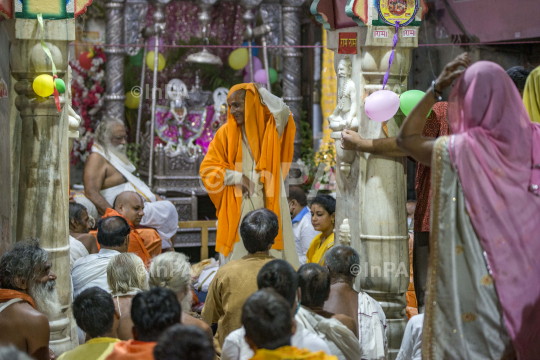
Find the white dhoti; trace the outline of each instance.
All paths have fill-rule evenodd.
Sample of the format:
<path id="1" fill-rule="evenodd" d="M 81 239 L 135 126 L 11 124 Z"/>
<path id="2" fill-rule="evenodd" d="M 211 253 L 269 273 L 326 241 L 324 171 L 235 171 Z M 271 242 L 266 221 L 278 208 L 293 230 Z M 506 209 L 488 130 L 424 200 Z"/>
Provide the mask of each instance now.
<path id="1" fill-rule="evenodd" d="M 91 151 L 96 152 L 104 157 L 126 178 L 127 182 L 101 191 L 100 193 L 110 205 L 114 207 L 114 203 L 117 196 L 121 193 L 127 191 L 137 192 L 143 198 L 144 204 L 144 215 L 140 225 L 154 228 L 158 233 L 162 240 L 162 247 L 165 248 L 172 246 L 169 240 L 177 233 L 178 225 L 178 214 L 174 205 L 168 201 L 157 201 L 155 196 L 145 183 L 133 174 L 135 167 L 130 163 L 125 163 L 112 153 L 105 154 L 99 146 L 94 145 Z M 74 199 L 86 207 L 90 215 L 99 218 L 98 213 L 93 203 L 89 199 L 78 196 Z"/>

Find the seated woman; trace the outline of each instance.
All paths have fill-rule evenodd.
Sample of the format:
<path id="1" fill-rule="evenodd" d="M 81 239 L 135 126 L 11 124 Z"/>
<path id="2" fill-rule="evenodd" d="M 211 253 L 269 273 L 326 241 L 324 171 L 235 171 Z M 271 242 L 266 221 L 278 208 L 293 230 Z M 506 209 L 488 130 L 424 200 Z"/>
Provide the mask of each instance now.
<path id="1" fill-rule="evenodd" d="M 424 325 L 425 330 L 422 340 L 422 359 L 435 359 L 536 358 L 540 352 L 540 314 L 538 303 L 540 296 L 540 263 L 537 257 L 540 252 L 538 229 L 540 222 L 540 125 L 531 122 L 517 89 L 508 75 L 499 65 L 486 61 L 480 61 L 469 67 L 471 61 L 465 53 L 447 65 L 427 93 L 406 118 L 397 136 L 397 144 L 405 153 L 431 168 L 432 190 L 430 252 Z M 456 79 L 448 104 L 449 121 L 453 135 L 436 139 L 421 137 L 427 114 L 444 89 Z"/>
<path id="2" fill-rule="evenodd" d="M 154 258 L 150 267 L 150 272 L 149 285 L 155 287 L 162 287 L 170 289 L 175 292 L 180 303 L 183 311 L 181 318 L 181 323 L 187 325 L 194 325 L 205 331 L 210 337 L 214 337 L 211 328 L 203 321 L 192 316 L 188 313 L 191 309 L 192 295 L 190 288 L 191 279 L 190 272 L 190 264 L 187 258 L 184 254 L 172 252 L 159 255 Z"/>
<path id="3" fill-rule="evenodd" d="M 327 250 L 331 248 L 334 244 L 334 233 L 335 213 L 336 201 L 331 195 L 318 195 L 313 201 L 311 205 L 311 219 L 314 230 L 322 232 L 313 238 L 313 240 L 306 254 L 307 259 L 307 263 L 316 263 L 322 266 L 324 263 L 324 256 Z"/>
<path id="4" fill-rule="evenodd" d="M 129 340 L 133 338 L 132 333 L 133 323 L 131 319 L 131 304 L 132 300 L 137 293 L 144 291 L 148 289 L 147 278 L 147 273 L 145 269 L 144 264 L 140 257 L 132 253 L 123 253 L 112 258 L 107 267 L 107 280 L 116 309 L 120 316 L 120 323 L 118 331 L 118 338 L 121 340 Z"/>

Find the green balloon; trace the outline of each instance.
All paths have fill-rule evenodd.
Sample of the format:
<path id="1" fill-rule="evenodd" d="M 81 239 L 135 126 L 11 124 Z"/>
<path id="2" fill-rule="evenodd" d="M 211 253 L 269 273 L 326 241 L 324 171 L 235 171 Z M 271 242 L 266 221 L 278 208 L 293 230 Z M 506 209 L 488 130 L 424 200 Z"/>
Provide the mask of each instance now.
<path id="1" fill-rule="evenodd" d="M 64 81 L 61 79 L 57 78 L 56 80 L 55 78 L 55 85 L 57 90 L 59 94 L 65 93 L 66 87 Z"/>
<path id="2" fill-rule="evenodd" d="M 132 65 L 138 66 L 142 66 L 143 62 L 143 51 L 141 48 L 138 53 L 136 55 L 129 57 L 129 60 Z"/>
<path id="3" fill-rule="evenodd" d="M 271 84 L 275 83 L 278 79 L 278 74 L 276 70 L 272 68 L 269 68 L 269 72 L 270 82 Z"/>
<path id="4" fill-rule="evenodd" d="M 424 91 L 414 90 L 409 90 L 400 95 L 400 108 L 403 113 L 408 116 L 412 110 L 420 101 L 425 95 Z M 429 114 L 431 114 L 431 109 Z"/>

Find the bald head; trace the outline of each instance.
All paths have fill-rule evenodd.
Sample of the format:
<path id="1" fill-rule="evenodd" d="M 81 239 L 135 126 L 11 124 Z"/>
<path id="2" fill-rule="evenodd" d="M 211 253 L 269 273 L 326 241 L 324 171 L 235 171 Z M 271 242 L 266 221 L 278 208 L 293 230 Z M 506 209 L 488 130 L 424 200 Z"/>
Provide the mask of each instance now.
<path id="1" fill-rule="evenodd" d="M 141 197 L 138 193 L 131 191 L 125 191 L 118 195 L 116 199 L 115 198 L 114 208 L 117 212 L 133 223 L 135 226 L 139 225 L 144 215 L 143 208 L 144 210 L 144 205 L 143 201 Z"/>
<path id="2" fill-rule="evenodd" d="M 329 271 L 331 279 L 335 279 L 339 278 L 343 280 L 347 280 L 352 285 L 354 279 L 358 273 L 360 261 L 358 252 L 353 248 L 348 246 L 340 245 L 339 246 L 335 246 L 328 250 L 325 255 L 325 260 L 324 264 Z"/>
<path id="3" fill-rule="evenodd" d="M 237 124 L 239 127 L 245 123 L 245 105 L 246 89 L 240 89 L 235 91 L 228 97 L 227 101 L 231 115 L 234 117 Z"/>

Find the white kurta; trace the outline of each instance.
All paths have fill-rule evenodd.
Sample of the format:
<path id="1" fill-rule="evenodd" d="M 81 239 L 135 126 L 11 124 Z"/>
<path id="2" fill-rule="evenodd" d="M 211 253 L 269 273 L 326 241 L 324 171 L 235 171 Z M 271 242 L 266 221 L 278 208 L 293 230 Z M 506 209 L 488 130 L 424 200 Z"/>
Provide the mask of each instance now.
<path id="1" fill-rule="evenodd" d="M 246 137 L 244 127 L 242 127 L 242 173 L 232 170 L 226 169 L 225 186 L 240 185 L 243 174 L 255 184 L 255 190 L 252 195 L 244 194 L 242 198 L 240 225 L 244 217 L 250 212 L 265 207 L 264 185 L 261 181 L 261 175 L 255 170 L 256 164 Z M 280 185 L 279 203 L 280 205 L 280 218 L 283 236 L 283 250 L 271 250 L 270 255 L 287 261 L 297 269 L 300 265 L 296 250 L 289 209 L 286 194 L 283 178 L 280 171 L 279 177 Z M 279 98 L 273 95 L 265 89 L 261 88 L 259 92 L 263 102 L 274 116 L 278 133 L 281 137 L 289 119 L 290 111 L 287 105 Z M 227 257 L 220 256 L 221 265 L 223 265 L 231 260 L 237 260 L 248 254 L 240 237 L 240 241 L 234 244 L 233 249 Z"/>

